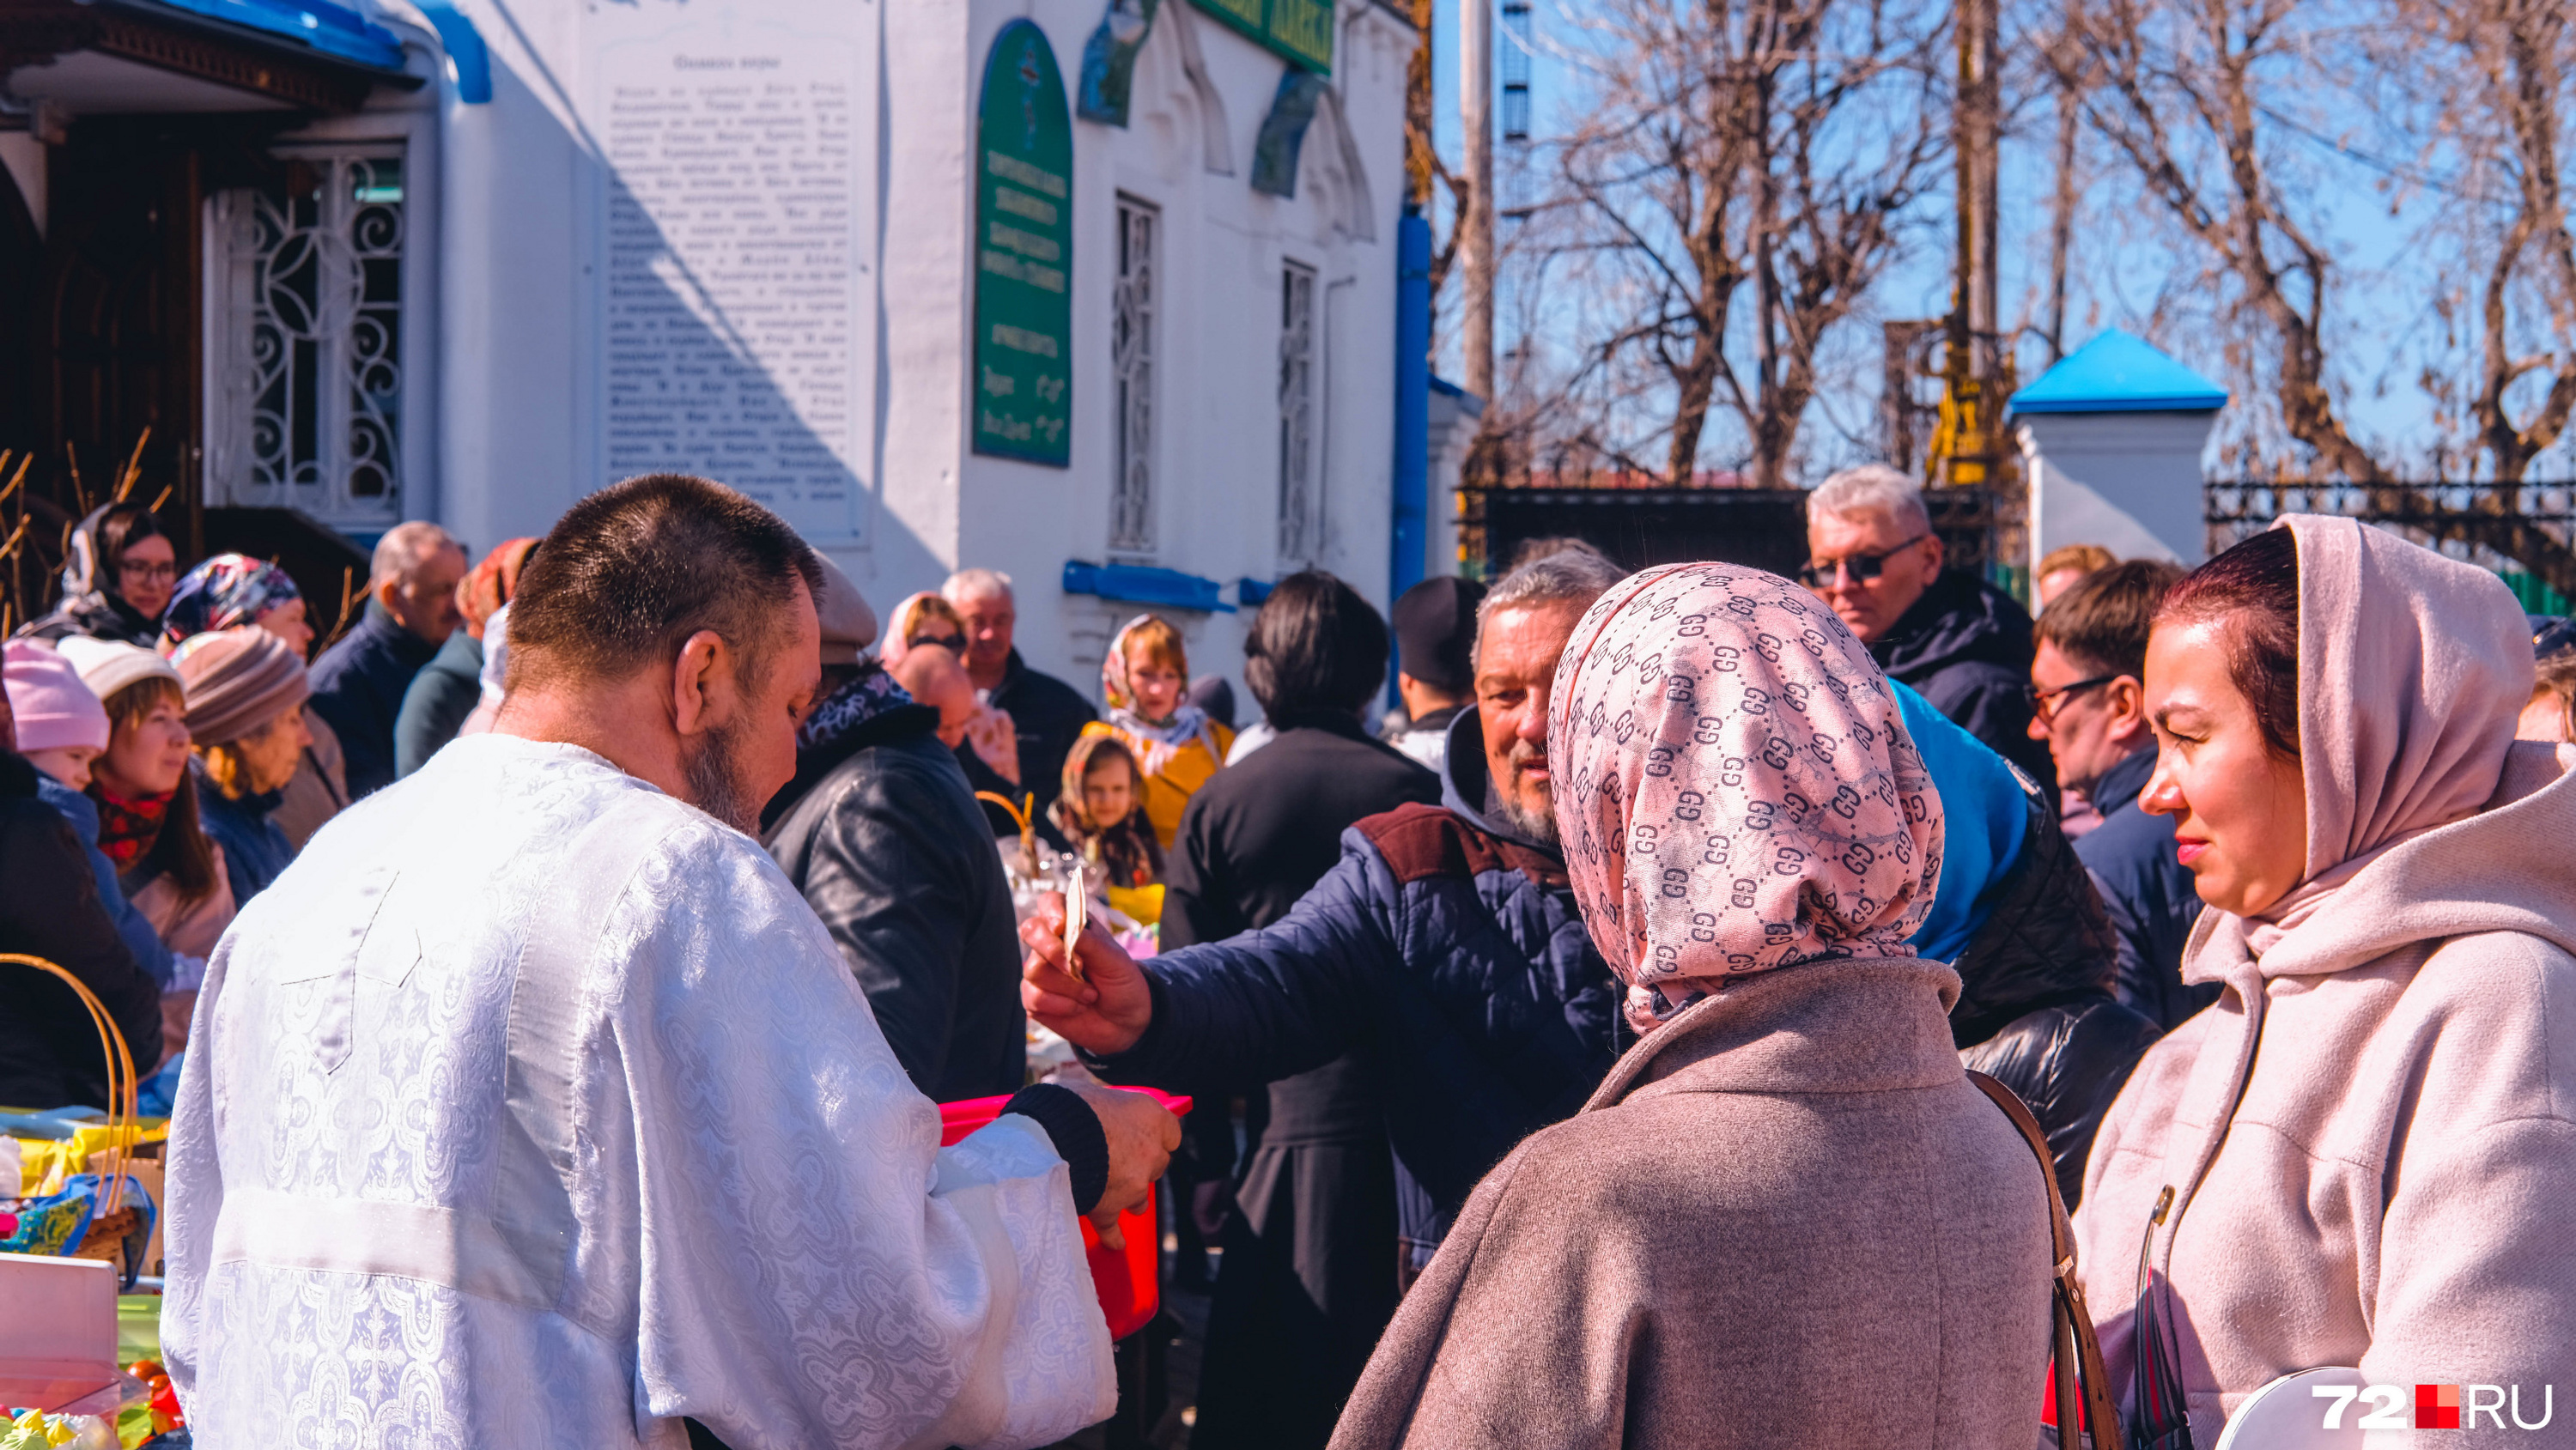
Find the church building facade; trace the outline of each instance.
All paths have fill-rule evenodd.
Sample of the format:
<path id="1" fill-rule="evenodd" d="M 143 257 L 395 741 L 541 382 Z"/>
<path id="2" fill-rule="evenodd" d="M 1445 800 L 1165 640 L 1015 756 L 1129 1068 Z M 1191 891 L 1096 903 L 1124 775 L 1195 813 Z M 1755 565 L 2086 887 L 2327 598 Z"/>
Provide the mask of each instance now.
<path id="1" fill-rule="evenodd" d="M 1238 673 L 1241 608 L 1294 568 L 1327 567 L 1384 603 L 1395 468 L 1395 313 L 1404 75 L 1417 35 L 1385 0 L 352 0 L 364 10 L 280 0 L 67 0 L 238 51 L 182 73 L 148 47 L 62 32 L 0 35 L 0 154 L 19 206 L 0 196 L 0 250 L 38 259 L 41 282 L 8 299 L 48 379 L 0 428 L 0 445 L 115 455 L 151 424 L 145 463 L 212 548 L 268 518 L 363 544 L 401 518 L 436 518 L 478 550 L 543 528 L 581 493 L 639 471 L 703 472 L 761 497 L 885 605 L 965 564 L 1003 569 L 1018 584 L 1023 654 L 1089 690 L 1108 635 L 1142 607 L 1167 613 L 1215 671 Z M 128 266 L 148 291 L 153 369 L 72 378 L 84 297 L 64 227 L 96 229 L 93 175 L 153 148 L 187 157 L 153 196 L 154 245 Z M 262 58 L 314 72 L 294 95 L 259 89 Z"/>

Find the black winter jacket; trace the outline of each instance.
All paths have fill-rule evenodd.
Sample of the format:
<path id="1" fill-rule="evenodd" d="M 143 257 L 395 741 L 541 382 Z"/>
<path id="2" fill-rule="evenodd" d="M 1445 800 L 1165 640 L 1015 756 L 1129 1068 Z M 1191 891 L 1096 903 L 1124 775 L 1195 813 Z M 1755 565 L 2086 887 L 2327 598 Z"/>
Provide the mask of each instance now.
<path id="1" fill-rule="evenodd" d="M 96 879 L 81 844 L 62 814 L 39 798 L 36 768 L 21 755 L 0 750 L 0 951 L 40 956 L 71 972 L 101 1000 L 125 1041 L 138 1075 L 150 1076 L 163 1056 L 159 986 L 136 961 L 101 902 Z M 40 1110 L 71 1105 L 108 1107 L 107 1057 L 89 1013 L 69 986 L 33 967 L 0 964 L 0 1104 Z"/>
<path id="2" fill-rule="evenodd" d="M 1010 1094 L 1022 1086 L 1026 1059 L 1025 1015 L 1020 1003 L 1016 920 L 996 843 L 954 757 L 936 736 L 937 710 L 907 703 L 875 717 L 801 762 L 798 777 L 770 804 L 764 843 L 826 926 L 866 996 L 890 1047 L 921 1092 L 940 1102 Z"/>
<path id="3" fill-rule="evenodd" d="M 2192 873 L 2178 862 L 2174 817 L 2144 813 L 2137 801 L 2155 766 L 2156 752 L 2152 747 L 2140 750 L 2104 773 L 2090 793 L 2102 822 L 2075 843 L 2075 852 L 2090 874 L 2119 941 L 2116 996 L 2169 1032 L 2217 999 L 2224 987 L 2219 982 L 2185 985 L 2179 973 L 2185 944 L 2203 909 Z"/>
<path id="4" fill-rule="evenodd" d="M 2027 613 L 2012 597 L 1964 572 L 1955 570 L 1943 572 L 1881 639 L 1868 647 L 1888 676 L 1912 687 L 1944 714 L 2037 781 L 2054 782 L 2054 767 L 2047 746 L 2026 734 L 2032 716 L 2026 692 L 2033 653 L 2033 625 Z"/>
<path id="5" fill-rule="evenodd" d="M 1408 803 L 1429 804 L 1441 798 L 1441 782 L 1429 770 L 1369 735 L 1355 716 L 1293 718 L 1264 748 L 1212 777 L 1188 802 L 1169 857 L 1161 945 L 1167 949 L 1223 939 L 1280 920 L 1333 866 L 1341 856 L 1338 841 L 1351 824 Z"/>
<path id="6" fill-rule="evenodd" d="M 440 645 L 424 640 L 399 624 L 382 605 L 370 600 L 359 623 L 315 661 L 308 672 L 312 693 L 307 707 L 324 718 L 341 743 L 348 796 L 354 802 L 396 780 L 395 730 L 398 717 L 413 678 L 437 655 Z"/>
<path id="7" fill-rule="evenodd" d="M 1955 964 L 1964 986 L 1950 1017 L 1965 1066 L 1992 1075 L 2022 1097 L 2047 1133 L 2062 1194 L 2071 1211 L 2079 1200 L 2087 1156 L 2102 1119 L 2137 1062 L 2162 1032 L 2156 1023 L 2117 1001 L 2111 992 L 2117 941 L 2092 885 L 2061 830 L 2048 796 L 2025 785 L 2032 817 L 2020 852 L 1984 924 Z"/>
<path id="8" fill-rule="evenodd" d="M 159 644 L 160 624 L 142 614 L 120 596 L 106 590 L 64 597 L 51 612 L 20 627 L 17 637 L 56 642 L 68 637 L 87 637 L 154 648 Z"/>
<path id="9" fill-rule="evenodd" d="M 1194 1444 L 1233 1449 L 1322 1445 L 1397 1305 L 1398 1285 L 1390 1251 L 1400 1235 L 1399 1205 L 1379 1084 L 1366 1061 L 1350 1055 L 1268 1084 L 1266 1123 L 1236 1182 L 1237 1217 L 1228 1225 L 1203 1356 Z M 1215 774 L 1187 802 L 1169 859 L 1160 943 L 1168 949 L 1228 939 L 1287 916 L 1339 859 L 1341 837 L 1354 823 L 1400 805 L 1437 800 L 1440 784 L 1430 771 L 1368 735 L 1349 711 L 1274 719 L 1277 736 L 1248 758 Z M 1212 1129 L 1230 1131 L 1219 1092 L 1217 1111 L 1192 1113 L 1193 1146 L 1205 1146 Z M 1197 1169 L 1204 1176 L 1215 1154 L 1202 1153 Z"/>

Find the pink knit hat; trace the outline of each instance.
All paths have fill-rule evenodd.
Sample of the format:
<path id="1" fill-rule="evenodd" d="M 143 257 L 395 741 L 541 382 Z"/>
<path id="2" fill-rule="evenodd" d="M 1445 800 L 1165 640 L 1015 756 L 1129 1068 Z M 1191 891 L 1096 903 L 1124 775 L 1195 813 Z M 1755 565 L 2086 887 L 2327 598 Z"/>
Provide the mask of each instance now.
<path id="1" fill-rule="evenodd" d="M 107 712 L 70 663 L 52 649 L 31 640 L 10 641 L 5 647 L 5 687 L 15 720 L 18 749 L 23 752 L 57 748 L 87 748 L 104 751 L 111 736 Z"/>

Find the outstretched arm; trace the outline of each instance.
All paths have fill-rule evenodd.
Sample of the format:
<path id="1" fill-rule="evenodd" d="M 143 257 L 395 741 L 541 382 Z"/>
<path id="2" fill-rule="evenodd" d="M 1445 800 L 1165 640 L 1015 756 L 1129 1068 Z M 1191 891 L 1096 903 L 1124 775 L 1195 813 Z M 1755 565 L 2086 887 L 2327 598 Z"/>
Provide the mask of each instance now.
<path id="1" fill-rule="evenodd" d="M 1180 1083 L 1220 1090 L 1249 1088 L 1319 1066 L 1348 1051 L 1384 997 L 1372 987 L 1399 966 L 1392 876 L 1372 847 L 1347 835 L 1342 861 L 1277 924 L 1164 954 L 1141 966 L 1095 930 L 1082 938 L 1080 982 L 1065 972 L 1060 905 L 1042 906 L 1020 929 L 1032 952 L 1024 968 L 1023 1001 L 1032 1016 L 1083 1049 L 1097 1070 L 1110 1081 Z"/>

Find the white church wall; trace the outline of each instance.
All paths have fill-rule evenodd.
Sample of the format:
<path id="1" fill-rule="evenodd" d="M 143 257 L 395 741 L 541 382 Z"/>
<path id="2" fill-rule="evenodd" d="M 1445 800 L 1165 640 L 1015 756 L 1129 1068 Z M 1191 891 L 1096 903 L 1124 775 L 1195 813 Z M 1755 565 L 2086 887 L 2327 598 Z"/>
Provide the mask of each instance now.
<path id="1" fill-rule="evenodd" d="M 923 157 L 899 145 L 889 215 L 954 218 L 888 236 L 889 328 L 918 345 L 894 347 L 884 506 L 889 521 L 868 558 L 842 561 L 888 599 L 934 584 L 955 564 L 1000 568 L 1016 580 L 1023 654 L 1090 693 L 1113 630 L 1148 606 L 1061 592 L 1066 560 L 1150 564 L 1220 581 L 1267 580 L 1307 562 L 1335 571 L 1384 607 L 1392 446 L 1392 239 L 1400 166 L 1401 61 L 1385 63 L 1393 32 L 1408 47 L 1411 35 L 1364 4 L 1346 8 L 1335 81 L 1364 100 L 1317 117 L 1302 146 L 1296 198 L 1273 198 L 1250 190 L 1254 146 L 1283 71 L 1283 62 L 1175 0 L 1166 1 L 1136 62 L 1127 128 L 1075 120 L 1072 208 L 1073 400 L 1068 469 L 975 454 L 967 446 L 972 291 L 964 242 L 971 226 L 974 86 L 1001 27 L 1026 15 L 1046 32 L 1071 94 L 1078 87 L 1081 49 L 1102 16 L 1098 0 L 977 5 L 963 28 L 963 60 L 944 50 L 939 64 L 975 78 L 954 97 L 958 148 Z M 1150 204 L 1157 216 L 1152 547 L 1111 548 L 1116 416 L 1111 352 L 1120 196 Z M 1324 482 L 1322 542 L 1305 561 L 1281 554 L 1278 517 L 1280 288 L 1290 263 L 1313 269 L 1316 317 L 1313 471 Z M 1160 608 L 1188 640 L 1194 671 L 1240 678 L 1243 615 Z M 919 6 L 903 28 L 962 34 L 943 7 Z M 908 78 L 935 72 L 905 63 L 894 71 L 889 109 L 904 116 Z M 1341 129 L 1363 102 L 1384 133 Z"/>
<path id="2" fill-rule="evenodd" d="M 1385 606 L 1393 416 L 1393 246 L 1401 183 L 1401 87 L 1412 32 L 1369 0 L 1342 0 L 1332 99 L 1307 130 L 1293 199 L 1252 192 L 1254 148 L 1285 63 L 1179 0 L 1165 0 L 1138 64 L 1127 128 L 1074 119 L 1070 467 L 1059 469 L 971 452 L 975 125 L 991 42 L 1008 21 L 1030 18 L 1047 34 L 1072 105 L 1103 0 L 670 0 L 606 8 L 574 0 L 459 0 L 491 50 L 493 101 L 465 106 L 441 85 L 439 490 L 434 515 L 479 547 L 544 528 L 579 495 L 633 469 L 611 402 L 612 329 L 638 315 L 607 279 L 618 222 L 606 152 L 636 155 L 635 123 L 607 109 L 620 78 L 653 82 L 675 64 L 773 57 L 772 75 L 842 74 L 848 82 L 851 325 L 819 324 L 850 376 L 850 416 L 837 425 L 811 387 L 778 380 L 802 443 L 839 461 L 855 493 L 844 524 L 825 494 L 802 496 L 789 516 L 883 608 L 965 564 L 999 568 L 1017 580 L 1023 654 L 1090 693 L 1109 631 L 1142 606 L 1061 593 L 1066 560 L 1147 563 L 1221 581 L 1266 580 L 1306 562 L 1332 570 Z M 1153 535 L 1150 549 L 1110 550 L 1115 415 L 1111 353 L 1118 197 L 1124 192 L 1159 209 Z M 1313 269 L 1315 293 L 1314 472 L 1323 481 L 1322 529 L 1308 559 L 1282 557 L 1278 520 L 1280 286 L 1289 263 Z M 759 327 L 724 315 L 745 293 L 691 271 L 728 258 L 718 217 L 666 191 L 675 214 L 652 272 L 726 348 L 760 351 Z M 1195 668 L 1239 677 L 1242 615 L 1165 611 L 1191 640 Z M 723 478 L 722 451 L 700 439 L 698 468 Z"/>
<path id="3" fill-rule="evenodd" d="M 463 105 L 448 84 L 440 84 L 444 201 L 437 237 L 443 279 L 439 520 L 480 550 L 509 537 L 539 534 L 588 487 L 585 450 L 575 432 L 597 350 L 582 300 L 589 259 L 577 255 L 573 241 L 589 232 L 579 215 L 591 167 L 571 101 L 559 81 L 576 52 L 579 11 L 569 4 L 513 5 L 507 20 L 493 7 L 476 8 L 474 19 L 490 50 L 493 96 L 489 104 Z"/>

